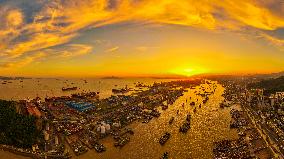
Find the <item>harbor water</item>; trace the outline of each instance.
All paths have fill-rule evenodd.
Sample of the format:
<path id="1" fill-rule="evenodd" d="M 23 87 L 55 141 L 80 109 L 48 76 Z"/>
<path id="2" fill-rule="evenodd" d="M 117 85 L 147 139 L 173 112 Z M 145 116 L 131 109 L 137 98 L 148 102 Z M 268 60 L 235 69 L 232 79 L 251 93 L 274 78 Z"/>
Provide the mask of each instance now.
<path id="1" fill-rule="evenodd" d="M 196 95 L 196 91 L 201 88 L 198 86 L 186 92 L 172 105 L 166 110 L 160 110 L 162 116 L 153 119 L 148 123 L 136 122 L 128 126 L 133 129 L 134 133 L 129 143 L 122 148 L 117 148 L 113 146 L 114 140 L 110 137 L 103 139 L 102 142 L 107 148 L 106 152 L 102 153 L 97 153 L 94 149 L 80 156 L 74 156 L 73 158 L 87 159 L 91 158 L 108 159 L 157 159 L 161 157 L 164 152 L 168 152 L 170 158 L 177 159 L 211 159 L 213 156 L 213 143 L 225 139 L 237 139 L 238 136 L 236 131 L 229 128 L 231 118 L 230 110 L 235 107 L 220 109 L 219 104 L 224 98 L 222 96 L 224 89 L 220 84 L 217 84 L 216 91 L 210 95 L 207 103 L 202 104 L 202 96 Z M 56 96 L 69 95 L 71 92 L 62 92 L 61 88 L 68 83 L 74 83 L 74 85 L 81 88 L 74 92 L 79 92 L 84 90 L 89 91 L 99 91 L 102 98 L 108 97 L 112 94 L 111 89 L 116 87 L 118 88 L 126 86 L 133 87 L 137 79 L 96 79 L 88 80 L 87 83 L 82 80 L 76 79 L 71 80 L 43 79 L 39 80 L 35 79 L 29 79 L 22 82 L 16 81 L 9 84 L 0 86 L 0 90 L 5 90 L 0 92 L 0 99 L 21 99 L 29 97 L 32 98 L 38 96 L 42 97 L 49 96 Z M 179 133 L 179 128 L 189 112 L 192 116 L 191 121 L 191 129 L 185 134 Z M 166 132 L 171 133 L 171 136 L 165 145 L 161 146 L 157 140 Z M 145 84 L 151 84 L 162 81 L 169 81 L 171 80 L 151 79 L 138 80 Z M 174 116 L 174 122 L 169 125 L 169 120 Z M 192 101 L 196 102 L 196 106 L 189 106 Z M 204 83 L 205 88 L 210 86 Z M 194 107 L 197 110 L 194 112 Z"/>

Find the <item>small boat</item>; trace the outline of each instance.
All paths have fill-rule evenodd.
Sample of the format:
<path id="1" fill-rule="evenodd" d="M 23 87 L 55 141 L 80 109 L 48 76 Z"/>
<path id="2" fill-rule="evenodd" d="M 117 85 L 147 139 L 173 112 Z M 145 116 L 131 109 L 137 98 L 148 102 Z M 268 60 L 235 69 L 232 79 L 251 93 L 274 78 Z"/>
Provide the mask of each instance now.
<path id="1" fill-rule="evenodd" d="M 188 121 L 187 121 L 183 123 L 179 130 L 180 132 L 185 133 L 189 130 L 190 126 L 190 122 Z"/>
<path id="2" fill-rule="evenodd" d="M 66 91 L 77 90 L 77 87 L 62 87 L 62 91 Z"/>
<path id="3" fill-rule="evenodd" d="M 189 113 L 186 118 L 186 120 L 181 126 L 179 130 L 180 132 L 185 133 L 189 130 L 190 126 L 191 116 Z"/>
<path id="4" fill-rule="evenodd" d="M 186 121 L 190 122 L 191 118 L 191 115 L 189 114 L 187 114 Z"/>
<path id="5" fill-rule="evenodd" d="M 160 138 L 159 142 L 162 146 L 163 145 L 167 142 L 171 135 L 169 132 L 167 132 Z"/>
<path id="6" fill-rule="evenodd" d="M 174 120 L 174 117 L 171 117 L 170 121 L 169 119 L 169 124 L 172 124 Z"/>
<path id="7" fill-rule="evenodd" d="M 206 97 L 203 101 L 204 105 L 209 99 L 210 98 L 206 96 Z"/>
<path id="8" fill-rule="evenodd" d="M 169 158 L 169 154 L 170 153 L 166 152 L 162 155 L 161 159 L 168 159 Z"/>

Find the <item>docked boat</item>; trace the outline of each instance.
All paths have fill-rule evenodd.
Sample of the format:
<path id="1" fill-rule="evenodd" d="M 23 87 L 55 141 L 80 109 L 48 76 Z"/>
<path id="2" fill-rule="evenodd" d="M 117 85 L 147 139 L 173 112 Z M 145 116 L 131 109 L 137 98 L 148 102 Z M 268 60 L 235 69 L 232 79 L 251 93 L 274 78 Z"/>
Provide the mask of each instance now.
<path id="1" fill-rule="evenodd" d="M 137 82 L 138 83 L 134 86 L 140 88 L 145 87 L 149 87 L 147 85 L 143 85 L 143 83 Z"/>
<path id="2" fill-rule="evenodd" d="M 159 117 L 161 113 L 157 110 L 155 109 L 151 111 L 150 115 L 152 115 L 154 117 Z"/>
<path id="3" fill-rule="evenodd" d="M 115 147 L 120 147 L 120 148 L 127 144 L 130 140 L 130 137 L 126 136 L 127 137 L 120 137 L 114 144 Z"/>
<path id="4" fill-rule="evenodd" d="M 163 145 L 167 142 L 171 135 L 169 132 L 167 132 L 160 138 L 159 142 L 162 146 Z"/>
<path id="5" fill-rule="evenodd" d="M 124 94 L 122 93 L 126 93 L 130 91 L 127 89 L 121 88 L 123 89 L 112 89 L 112 92 L 116 94 L 120 93 Z"/>
<path id="6" fill-rule="evenodd" d="M 224 104 L 222 103 L 220 103 L 220 108 L 224 109 L 222 108 L 224 108 Z"/>
<path id="7" fill-rule="evenodd" d="M 162 110 L 164 110 L 168 109 L 168 106 L 167 105 L 163 105 L 162 108 Z"/>
<path id="8" fill-rule="evenodd" d="M 102 144 L 98 143 L 95 143 L 93 146 L 95 150 L 99 153 L 106 151 L 106 147 Z"/>
<path id="9" fill-rule="evenodd" d="M 77 90 L 77 87 L 62 87 L 62 91 L 66 91 Z"/>
<path id="10" fill-rule="evenodd" d="M 172 124 L 174 120 L 174 117 L 171 117 L 170 121 L 169 119 L 169 124 Z"/>

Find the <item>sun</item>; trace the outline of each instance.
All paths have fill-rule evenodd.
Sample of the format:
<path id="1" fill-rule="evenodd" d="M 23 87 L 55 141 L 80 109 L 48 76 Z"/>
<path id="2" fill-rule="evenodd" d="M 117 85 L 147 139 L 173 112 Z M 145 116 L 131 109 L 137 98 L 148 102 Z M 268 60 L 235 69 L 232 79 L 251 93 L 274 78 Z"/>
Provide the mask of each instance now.
<path id="1" fill-rule="evenodd" d="M 200 74 L 208 73 L 208 69 L 201 68 L 195 67 L 185 67 L 187 68 L 179 67 L 181 68 L 176 68 L 169 71 L 170 73 L 178 75 L 187 76 L 187 77 L 195 75 Z"/>

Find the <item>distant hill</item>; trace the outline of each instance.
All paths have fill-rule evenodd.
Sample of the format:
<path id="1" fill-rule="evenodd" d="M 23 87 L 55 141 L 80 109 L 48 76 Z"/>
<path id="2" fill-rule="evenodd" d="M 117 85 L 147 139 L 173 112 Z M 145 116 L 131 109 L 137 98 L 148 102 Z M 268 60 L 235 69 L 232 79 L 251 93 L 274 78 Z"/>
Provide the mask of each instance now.
<path id="1" fill-rule="evenodd" d="M 275 73 L 267 74 L 256 74 L 252 75 L 254 74 L 250 75 L 249 76 L 261 79 L 276 78 L 283 76 L 284 76 L 284 71 Z"/>
<path id="2" fill-rule="evenodd" d="M 102 79 L 121 79 L 121 77 L 112 76 L 109 76 L 105 77 L 100 78 Z"/>
<path id="3" fill-rule="evenodd" d="M 242 78 L 248 78 L 265 79 L 277 78 L 283 76 L 284 76 L 284 71 L 275 73 L 261 74 L 244 74 L 240 75 L 236 74 L 200 74 L 192 76 L 193 77 L 198 77 L 212 79 L 217 79 L 224 78 L 222 79 L 235 78 L 237 77 Z"/>
<path id="4" fill-rule="evenodd" d="M 274 93 L 280 91 L 284 91 L 284 76 L 280 76 L 282 77 L 274 78 L 273 78 L 262 80 L 258 82 L 249 84 L 248 87 L 251 88 L 258 88 L 265 89 L 265 93 L 270 94 L 270 93 Z"/>
<path id="5" fill-rule="evenodd" d="M 0 76 L 0 80 L 19 80 L 26 79 L 28 78 L 22 77 L 10 77 Z"/>

